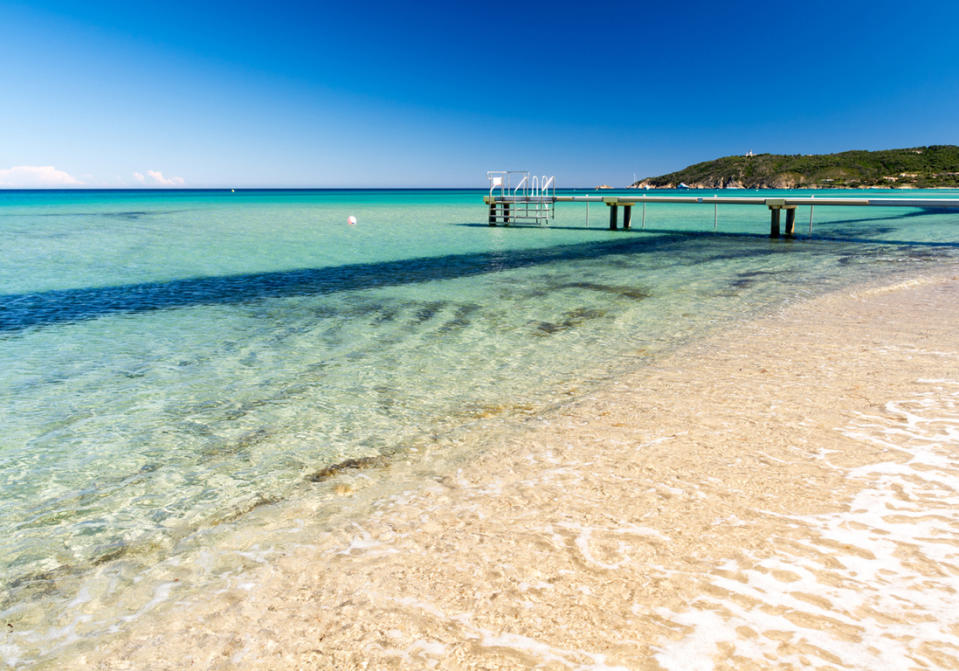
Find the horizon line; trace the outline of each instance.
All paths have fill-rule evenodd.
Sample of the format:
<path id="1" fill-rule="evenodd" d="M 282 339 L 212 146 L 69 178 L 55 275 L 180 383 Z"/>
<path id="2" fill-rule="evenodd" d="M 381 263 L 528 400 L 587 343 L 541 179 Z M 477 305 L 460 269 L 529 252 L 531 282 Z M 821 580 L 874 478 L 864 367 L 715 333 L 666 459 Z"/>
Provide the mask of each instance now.
<path id="1" fill-rule="evenodd" d="M 125 186 L 109 187 L 0 187 L 0 193 L 21 192 L 67 192 L 112 191 L 139 191 L 162 192 L 209 191 L 239 192 L 244 191 L 325 191 L 339 190 L 343 191 L 380 190 L 404 190 L 408 191 L 423 190 L 439 190 L 458 191 L 462 190 L 485 191 L 489 190 L 488 186 L 311 186 L 307 187 L 299 186 L 278 186 L 263 187 L 255 186 L 233 187 L 219 187 L 215 186 L 205 187 L 137 187 Z M 557 190 L 610 190 L 630 188 L 628 186 L 599 189 L 594 186 L 571 186 L 561 187 Z"/>

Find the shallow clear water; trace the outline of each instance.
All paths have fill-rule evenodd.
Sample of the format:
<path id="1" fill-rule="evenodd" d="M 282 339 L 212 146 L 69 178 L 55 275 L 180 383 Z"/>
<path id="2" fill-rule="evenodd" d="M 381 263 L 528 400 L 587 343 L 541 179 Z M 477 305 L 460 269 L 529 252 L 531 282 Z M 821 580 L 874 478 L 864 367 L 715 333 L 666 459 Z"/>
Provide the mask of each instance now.
<path id="1" fill-rule="evenodd" d="M 577 204 L 561 204 L 552 227 L 488 227 L 479 191 L 296 191 L 284 192 L 0 192 L 0 546 L 0 615 L 18 634 L 0 645 L 0 660 L 29 663 L 80 635 L 95 637 L 150 603 L 155 592 L 140 586 L 146 597 L 77 621 L 50 618 L 67 604 L 89 603 L 91 589 L 119 598 L 145 577 L 148 566 L 202 548 L 217 559 L 215 530 L 264 503 L 315 495 L 324 468 L 351 458 L 396 458 L 482 420 L 505 423 L 550 407 L 719 327 L 831 289 L 919 269 L 959 256 L 959 213 L 898 208 L 815 208 L 813 236 L 807 236 L 808 208 L 799 208 L 796 240 L 768 240 L 768 211 L 756 206 L 722 206 L 715 234 L 709 205 L 649 205 L 643 232 L 636 211 L 633 231 L 607 231 L 607 208 Z M 102 580 L 105 565 L 123 579 Z M 937 191 L 921 194 L 959 197 L 959 193 Z"/>

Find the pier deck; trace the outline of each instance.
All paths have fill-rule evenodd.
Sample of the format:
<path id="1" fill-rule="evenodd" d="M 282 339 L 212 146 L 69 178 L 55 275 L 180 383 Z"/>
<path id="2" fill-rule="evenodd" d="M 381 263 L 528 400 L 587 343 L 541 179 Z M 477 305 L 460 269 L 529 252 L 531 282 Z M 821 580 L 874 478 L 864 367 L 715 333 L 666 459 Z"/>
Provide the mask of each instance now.
<path id="1" fill-rule="evenodd" d="M 780 237 L 780 211 L 786 211 L 785 236 L 794 235 L 796 210 L 801 206 L 810 206 L 810 232 L 812 225 L 813 207 L 818 206 L 899 207 L 910 207 L 928 209 L 954 209 L 959 213 L 959 198 L 899 197 L 848 197 L 836 196 L 818 197 L 813 194 L 801 196 L 771 197 L 756 196 L 634 195 L 561 195 L 551 194 L 484 195 L 484 202 L 489 206 L 489 224 L 494 227 L 500 220 L 507 226 L 513 219 L 510 213 L 522 208 L 524 212 L 531 207 L 549 212 L 559 202 L 602 203 L 610 208 L 610 230 L 618 229 L 618 209 L 623 208 L 623 230 L 631 228 L 631 208 L 642 204 L 644 225 L 646 204 L 653 203 L 712 204 L 714 208 L 714 229 L 718 222 L 718 206 L 722 204 L 731 205 L 757 205 L 767 207 L 770 211 L 770 237 Z"/>

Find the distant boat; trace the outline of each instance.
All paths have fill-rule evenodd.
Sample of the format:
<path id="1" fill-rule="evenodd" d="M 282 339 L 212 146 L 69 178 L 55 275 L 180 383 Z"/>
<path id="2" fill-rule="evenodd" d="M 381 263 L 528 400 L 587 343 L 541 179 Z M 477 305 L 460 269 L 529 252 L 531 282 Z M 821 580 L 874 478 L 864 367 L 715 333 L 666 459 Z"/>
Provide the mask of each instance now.
<path id="1" fill-rule="evenodd" d="M 690 187 L 686 184 L 683 182 L 681 182 L 677 187 L 677 189 L 689 189 L 692 187 Z"/>

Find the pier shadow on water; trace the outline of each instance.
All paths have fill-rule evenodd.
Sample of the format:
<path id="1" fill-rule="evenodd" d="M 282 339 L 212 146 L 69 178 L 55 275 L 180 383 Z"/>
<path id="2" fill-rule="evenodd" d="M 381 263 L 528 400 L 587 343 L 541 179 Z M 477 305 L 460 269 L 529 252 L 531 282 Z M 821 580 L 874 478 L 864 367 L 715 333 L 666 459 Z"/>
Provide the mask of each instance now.
<path id="1" fill-rule="evenodd" d="M 236 304 L 265 299 L 329 294 L 339 292 L 461 278 L 522 268 L 618 255 L 660 252 L 689 241 L 691 236 L 683 233 L 653 238 L 632 236 L 614 241 L 608 240 L 541 248 L 459 254 L 269 272 L 179 279 L 166 281 L 0 295 L 0 331 L 17 331 L 30 327 L 79 321 L 113 314 L 143 312 L 192 306 Z M 711 252 L 701 248 L 693 254 L 702 261 L 728 254 L 731 250 L 713 246 Z M 744 248 L 736 251 L 736 255 L 765 254 L 773 250 Z"/>
<path id="2" fill-rule="evenodd" d="M 890 217 L 878 217 L 863 219 L 826 220 L 819 223 L 811 236 L 802 227 L 797 225 L 797 232 L 792 238 L 782 235 L 775 243 L 796 240 L 809 240 L 909 248 L 946 248 L 959 249 L 959 228 L 956 241 L 931 241 L 896 239 L 876 237 L 893 233 L 901 228 L 893 226 L 875 226 L 868 228 L 858 225 L 867 222 L 890 220 L 900 220 L 905 217 L 941 213 L 935 210 Z M 610 230 L 604 226 L 561 226 L 555 225 L 545 226 L 521 223 L 499 228 L 516 229 L 547 229 L 585 231 L 591 230 L 601 234 L 607 233 L 611 236 L 641 235 L 669 236 L 674 240 L 681 237 L 687 239 L 691 238 L 743 240 L 770 240 L 767 232 L 756 233 L 745 231 L 697 230 L 653 227 Z M 488 228 L 487 223 L 465 223 L 457 226 Z"/>
<path id="3" fill-rule="evenodd" d="M 315 268 L 170 280 L 166 281 L 0 295 L 0 331 L 13 332 L 32 327 L 85 320 L 113 314 L 142 312 L 194 306 L 238 304 L 264 299 L 330 294 L 339 292 L 461 278 L 517 269 L 580 260 L 594 260 L 616 255 L 678 252 L 677 263 L 705 263 L 734 257 L 761 256 L 785 252 L 788 248 L 776 243 L 770 243 L 765 235 L 739 232 L 699 232 L 646 229 L 643 233 L 656 235 L 630 235 L 638 231 L 609 231 L 613 235 L 627 235 L 620 239 L 527 249 L 446 255 Z M 959 247 L 959 243 L 918 242 L 813 236 L 817 240 L 836 240 L 846 242 L 904 246 Z M 788 253 L 799 253 L 800 247 L 789 244 Z M 738 244 L 734 245 L 716 245 L 718 239 Z M 808 247 L 807 252 L 823 253 Z M 756 244 L 742 245 L 747 240 Z"/>

